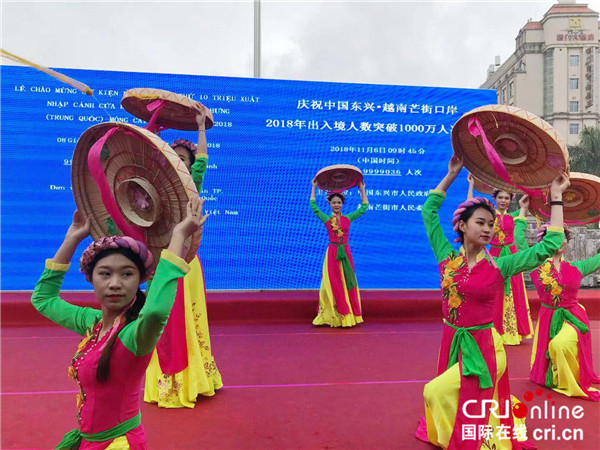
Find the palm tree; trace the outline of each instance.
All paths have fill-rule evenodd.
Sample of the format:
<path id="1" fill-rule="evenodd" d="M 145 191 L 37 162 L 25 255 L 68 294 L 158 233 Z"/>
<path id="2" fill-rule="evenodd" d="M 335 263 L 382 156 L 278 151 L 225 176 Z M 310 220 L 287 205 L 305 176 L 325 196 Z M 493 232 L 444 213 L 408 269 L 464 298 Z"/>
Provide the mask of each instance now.
<path id="1" fill-rule="evenodd" d="M 585 126 L 580 135 L 580 144 L 573 146 L 569 146 L 570 160 L 570 167 L 572 171 L 587 173 L 600 176 L 600 127 L 591 127 Z"/>

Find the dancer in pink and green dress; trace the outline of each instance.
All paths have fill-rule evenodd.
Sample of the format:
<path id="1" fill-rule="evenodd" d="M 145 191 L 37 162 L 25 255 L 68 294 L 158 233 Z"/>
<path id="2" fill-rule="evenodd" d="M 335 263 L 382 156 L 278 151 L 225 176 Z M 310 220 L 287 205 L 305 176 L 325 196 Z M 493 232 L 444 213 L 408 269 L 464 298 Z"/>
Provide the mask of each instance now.
<path id="1" fill-rule="evenodd" d="M 351 327 L 363 322 L 360 294 L 356 278 L 351 251 L 348 245 L 350 224 L 364 214 L 368 208 L 368 200 L 363 182 L 359 186 L 362 202 L 361 206 L 355 211 L 347 215 L 341 213 L 345 197 L 340 193 L 329 194 L 327 198 L 332 211 L 331 217 L 327 215 L 318 208 L 315 197 L 317 182 L 313 179 L 310 202 L 310 206 L 315 214 L 325 225 L 329 238 L 329 243 L 323 264 L 318 311 L 317 317 L 313 321 L 313 325 L 329 325 L 333 327 Z"/>
<path id="2" fill-rule="evenodd" d="M 520 273 L 504 281 L 504 298 L 502 304 L 498 305 L 494 317 L 494 326 L 501 336 L 505 345 L 519 345 L 522 339 L 532 337 L 533 329 L 526 289 L 524 282 L 523 274 Z M 491 242 L 490 254 L 494 257 L 501 257 L 516 253 L 518 250 L 514 240 L 515 219 L 519 217 L 519 211 L 508 212 L 509 205 L 515 195 L 495 188 L 492 195 L 496 204 L 496 216 L 494 226 L 494 235 Z M 468 178 L 469 184 L 468 198 L 472 198 L 474 182 L 473 178 L 470 174 Z"/>
<path id="3" fill-rule="evenodd" d="M 484 248 L 492 239 L 495 209 L 489 200 L 477 197 L 462 203 L 455 212 L 452 222 L 462 244 L 460 251 L 454 250 L 443 233 L 438 214 L 445 197 L 445 192 L 458 175 L 463 163 L 454 155 L 448 165 L 448 174 L 430 194 L 423 207 L 422 213 L 428 238 L 438 262 L 443 296 L 442 306 L 444 327 L 438 362 L 438 376 L 427 384 L 424 389 L 425 418 L 420 421 L 415 437 L 443 448 L 467 450 L 485 448 L 532 448 L 526 437 L 526 426 L 513 418 L 510 392 L 505 350 L 502 341 L 493 324 L 495 305 L 502 301 L 504 280 L 524 270 L 530 270 L 558 249 L 563 239 L 562 218 L 562 205 L 552 206 L 552 226 L 542 242 L 528 250 L 504 257 L 493 258 Z M 552 183 L 552 196 L 558 200 L 569 183 L 564 174 Z M 484 400 L 495 400 L 500 405 L 498 417 L 482 406 Z M 507 438 L 498 431 L 503 429 L 511 429 Z M 484 417 L 466 417 L 479 415 L 484 408 Z M 520 430 L 516 436 L 512 430 Z M 474 430 L 474 436 L 468 433 Z"/>
<path id="4" fill-rule="evenodd" d="M 570 231 L 565 228 L 565 240 L 561 247 L 547 260 L 530 274 L 541 300 L 541 307 L 537 324 L 532 352 L 530 378 L 535 382 L 568 396 L 579 397 L 594 401 L 600 401 L 600 391 L 591 385 L 600 383 L 600 377 L 594 372 L 589 318 L 584 307 L 577 300 L 580 283 L 584 277 L 600 269 L 600 253 L 585 260 L 572 262 L 564 260 L 564 252 L 570 238 Z M 516 242 L 521 251 L 529 248 L 524 236 L 526 220 L 518 221 L 515 231 Z M 529 205 L 529 200 L 526 195 L 521 201 L 521 216 L 525 219 Z M 538 232 L 538 242 L 546 235 L 548 227 L 546 223 Z"/>
<path id="5" fill-rule="evenodd" d="M 199 396 L 211 396 L 224 385 L 213 355 L 209 331 L 204 274 L 199 256 L 195 255 L 190 264 L 190 271 L 184 278 L 179 280 L 175 302 L 166 326 L 146 371 L 144 394 L 144 402 L 157 403 L 159 407 L 171 408 L 194 407 Z M 194 180 L 198 193 L 201 194 L 208 158 L 205 126 L 206 114 L 204 109 L 195 117 L 198 125 L 198 147 L 188 140 L 176 139 L 171 146 L 183 162 Z"/>
<path id="6" fill-rule="evenodd" d="M 206 219 L 202 214 L 202 202 L 195 198 L 187 205 L 187 217 L 174 228 L 168 250 L 163 250 L 147 299 L 139 288 L 140 284 L 153 274 L 155 268 L 152 255 L 143 243 L 126 236 L 111 236 L 94 241 L 84 252 L 80 261 L 80 270 L 92 284 L 101 309 L 79 307 L 63 301 L 59 296 L 62 282 L 77 245 L 90 234 L 90 219 L 85 220 L 77 210 L 63 242 L 54 257 L 46 262 L 46 268 L 36 286 L 31 299 L 33 306 L 43 315 L 63 327 L 83 336 L 69 368 L 69 376 L 78 383 L 77 408 L 78 427 L 65 435 L 56 448 L 63 449 L 102 449 L 129 448 L 139 450 L 148 448 L 141 419 L 139 394 L 144 373 L 167 320 L 173 304 L 178 280 L 190 270 L 183 258 L 185 240 L 200 229 Z"/>

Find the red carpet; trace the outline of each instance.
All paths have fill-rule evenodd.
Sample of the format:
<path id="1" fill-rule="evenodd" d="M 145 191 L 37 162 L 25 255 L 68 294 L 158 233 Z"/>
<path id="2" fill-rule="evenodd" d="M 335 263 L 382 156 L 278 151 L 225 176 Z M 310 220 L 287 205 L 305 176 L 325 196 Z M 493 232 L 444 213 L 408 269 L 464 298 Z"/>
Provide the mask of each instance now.
<path id="1" fill-rule="evenodd" d="M 192 448 L 223 449 L 353 448 L 358 449 L 433 449 L 412 437 L 418 420 L 423 415 L 422 392 L 424 384 L 434 376 L 441 333 L 439 302 L 435 304 L 430 291 L 412 292 L 410 309 L 408 300 L 397 303 L 367 292 L 364 298 L 366 323 L 352 329 L 313 328 L 310 324 L 316 304 L 314 293 L 294 292 L 281 299 L 272 292 L 269 299 L 262 293 L 248 294 L 248 302 L 259 309 L 235 308 L 235 302 L 242 302 L 242 296 L 227 294 L 230 300 L 209 299 L 213 351 L 226 386 L 213 397 L 201 399 L 193 410 L 167 410 L 143 403 L 142 412 L 150 449 Z M 2 296 L 2 448 L 49 448 L 56 444 L 64 433 L 75 426 L 75 384 L 67 378 L 66 369 L 78 341 L 76 335 L 52 325 L 48 326 L 31 317 L 14 317 L 17 300 L 9 307 Z M 528 430 L 554 427 L 555 434 L 567 427 L 583 429 L 583 440 L 565 442 L 548 439 L 535 442 L 542 449 L 597 449 L 600 438 L 600 404 L 565 397 L 543 388 L 544 395 L 552 393 L 556 407 L 582 405 L 585 417 L 578 420 L 528 420 Z M 522 399 L 526 391 L 534 391 L 539 387 L 527 380 L 531 341 L 520 347 L 507 347 L 512 393 Z M 595 368 L 599 372 L 600 352 L 600 321 L 592 321 Z M 286 308 L 298 313 L 300 304 L 304 307 L 293 322 Z M 34 322 L 37 326 L 20 326 L 18 320 Z M 588 310 L 593 302 L 583 300 Z M 532 405 L 542 402 L 534 398 Z"/>

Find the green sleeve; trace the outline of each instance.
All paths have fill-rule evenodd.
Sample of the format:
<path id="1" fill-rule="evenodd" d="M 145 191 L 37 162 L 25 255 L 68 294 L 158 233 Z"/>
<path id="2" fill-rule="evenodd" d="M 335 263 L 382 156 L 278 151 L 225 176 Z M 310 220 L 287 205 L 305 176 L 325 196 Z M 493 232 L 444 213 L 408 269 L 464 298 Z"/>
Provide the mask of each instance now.
<path id="1" fill-rule="evenodd" d="M 363 215 L 368 209 L 368 203 L 362 203 L 360 207 L 355 211 L 351 213 L 346 216 L 350 221 L 351 222 L 357 219 Z"/>
<path id="2" fill-rule="evenodd" d="M 509 212 L 508 215 L 512 216 L 514 218 L 519 217 L 520 213 L 520 208 L 512 212 Z"/>
<path id="3" fill-rule="evenodd" d="M 194 182 L 196 186 L 198 193 L 200 194 L 202 189 L 204 178 L 207 170 L 207 166 L 208 156 L 198 156 L 193 164 L 191 168 L 191 175 Z"/>
<path id="4" fill-rule="evenodd" d="M 319 209 L 317 205 L 315 200 L 310 200 L 310 205 L 312 210 L 317 217 L 324 223 L 325 223 L 329 220 L 329 216 L 328 216 Z"/>
<path id="5" fill-rule="evenodd" d="M 67 269 L 69 265 L 59 265 L 47 260 L 46 268 L 38 281 L 32 294 L 31 301 L 32 304 L 38 312 L 55 323 L 80 335 L 84 336 L 91 325 L 101 317 L 101 311 L 87 307 L 79 307 L 65 301 L 59 297 L 60 289 Z M 57 266 L 61 266 L 61 270 L 52 270 Z"/>
<path id="6" fill-rule="evenodd" d="M 496 259 L 497 265 L 505 279 L 525 271 L 529 271 L 534 269 L 540 265 L 548 258 L 552 256 L 560 247 L 564 241 L 564 233 L 562 227 L 548 227 L 548 231 L 543 240 L 530 248 L 519 252 Z"/>
<path id="7" fill-rule="evenodd" d="M 571 262 L 571 264 L 577 268 L 581 272 L 584 277 L 600 269 L 600 253 L 597 253 L 596 255 L 589 258 L 581 261 Z"/>
<path id="8" fill-rule="evenodd" d="M 518 251 L 522 251 L 527 250 L 529 246 L 525 237 L 525 231 L 527 227 L 527 220 L 523 218 L 517 218 L 515 220 L 514 235 L 515 243 L 517 247 Z"/>
<path id="9" fill-rule="evenodd" d="M 445 198 L 445 193 L 441 191 L 432 190 L 422 208 L 422 215 L 428 239 L 433 250 L 438 263 L 446 259 L 453 250 L 449 242 L 445 236 L 441 227 L 438 213 Z"/>
<path id="10" fill-rule="evenodd" d="M 163 251 L 159 262 L 144 306 L 140 312 L 138 319 L 127 325 L 119 334 L 119 338 L 125 347 L 137 356 L 143 356 L 149 354 L 156 346 L 166 324 L 174 303 L 179 278 L 183 277 L 190 269 L 187 263 L 182 259 L 167 250 Z"/>

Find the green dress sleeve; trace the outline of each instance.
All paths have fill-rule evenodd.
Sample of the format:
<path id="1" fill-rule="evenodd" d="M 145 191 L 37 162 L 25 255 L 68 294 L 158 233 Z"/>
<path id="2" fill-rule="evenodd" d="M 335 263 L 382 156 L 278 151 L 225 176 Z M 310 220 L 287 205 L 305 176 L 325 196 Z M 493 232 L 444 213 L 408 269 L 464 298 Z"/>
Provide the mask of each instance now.
<path id="1" fill-rule="evenodd" d="M 351 222 L 357 219 L 363 215 L 368 209 L 368 203 L 362 203 L 360 207 L 355 211 L 345 216 L 351 221 L 349 222 Z"/>
<path id="2" fill-rule="evenodd" d="M 325 223 L 329 220 L 329 216 L 322 212 L 317 205 L 315 200 L 310 200 L 310 205 L 313 212 L 323 223 Z"/>
<path id="3" fill-rule="evenodd" d="M 584 277 L 600 269 L 600 253 L 598 253 L 591 257 L 581 261 L 571 262 L 571 264 L 577 268 L 581 272 Z"/>
<path id="4" fill-rule="evenodd" d="M 508 215 L 512 216 L 514 218 L 518 217 L 520 214 L 520 209 L 518 209 L 512 212 L 509 212 Z"/>
<path id="5" fill-rule="evenodd" d="M 513 254 L 498 258 L 495 260 L 504 278 L 506 279 L 521 272 L 533 270 L 554 254 L 560 247 L 564 241 L 564 231 L 562 227 L 548 227 L 548 230 L 543 240 L 530 248 Z"/>
<path id="6" fill-rule="evenodd" d="M 515 218 L 514 237 L 515 243 L 517 247 L 518 251 L 522 251 L 527 250 L 529 246 L 525 237 L 525 231 L 527 227 L 527 220 L 524 218 Z"/>
<path id="7" fill-rule="evenodd" d="M 198 155 L 195 160 L 191 168 L 191 175 L 196 187 L 199 194 L 201 193 L 202 188 L 205 175 L 207 170 L 207 166 L 208 156 L 204 155 Z"/>
<path id="8" fill-rule="evenodd" d="M 119 334 L 119 338 L 127 349 L 137 356 L 143 356 L 149 354 L 156 346 L 166 324 L 174 303 L 179 278 L 183 277 L 190 269 L 189 265 L 182 259 L 167 250 L 163 250 L 144 306 L 140 312 L 138 319 L 126 325 Z"/>
<path id="9" fill-rule="evenodd" d="M 45 269 L 37 283 L 31 297 L 31 302 L 37 311 L 55 323 L 82 336 L 84 336 L 91 325 L 102 317 L 99 310 L 87 307 L 81 307 L 68 303 L 59 297 L 60 289 L 69 264 L 57 264 L 47 259 Z"/>
<path id="10" fill-rule="evenodd" d="M 441 227 L 438 213 L 445 198 L 445 193 L 442 191 L 432 190 L 422 208 L 422 215 L 428 239 L 433 250 L 437 261 L 439 263 L 446 259 L 453 250 Z"/>

